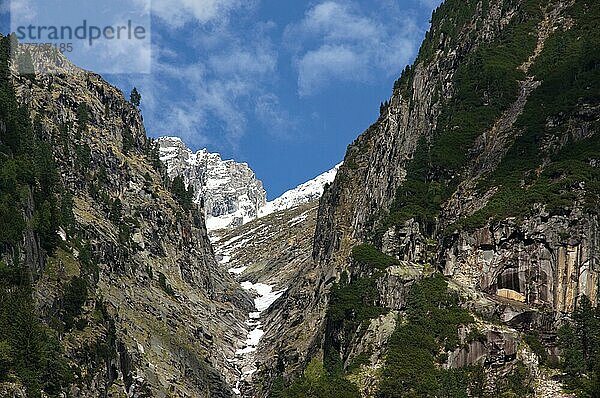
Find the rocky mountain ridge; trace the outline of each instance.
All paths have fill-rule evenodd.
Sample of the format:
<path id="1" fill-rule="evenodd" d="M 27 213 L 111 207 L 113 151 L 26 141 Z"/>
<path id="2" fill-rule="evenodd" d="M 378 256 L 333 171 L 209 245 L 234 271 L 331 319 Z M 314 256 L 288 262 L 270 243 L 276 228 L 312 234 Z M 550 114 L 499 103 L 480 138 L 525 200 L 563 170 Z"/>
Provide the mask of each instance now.
<path id="1" fill-rule="evenodd" d="M 333 168 L 306 182 L 301 184 L 294 188 L 285 192 L 280 196 L 272 201 L 267 202 L 259 211 L 260 217 L 276 212 L 293 208 L 303 204 L 318 201 L 322 195 L 326 187 L 333 182 L 341 164 L 341 163 Z"/>

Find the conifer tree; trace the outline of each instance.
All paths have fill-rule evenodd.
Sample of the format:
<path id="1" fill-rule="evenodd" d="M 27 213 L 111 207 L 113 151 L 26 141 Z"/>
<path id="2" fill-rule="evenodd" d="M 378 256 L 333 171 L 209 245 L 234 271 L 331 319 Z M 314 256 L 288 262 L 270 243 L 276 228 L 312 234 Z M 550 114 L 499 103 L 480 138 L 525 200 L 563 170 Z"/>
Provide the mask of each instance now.
<path id="1" fill-rule="evenodd" d="M 89 118 L 89 111 L 86 103 L 81 103 L 78 105 L 77 112 L 78 128 L 78 132 L 82 132 L 86 130 L 87 129 L 87 125 Z"/>
<path id="2" fill-rule="evenodd" d="M 139 107 L 141 102 L 141 95 L 135 86 L 132 91 L 130 96 L 130 100 L 133 105 L 137 107 Z"/>
<path id="3" fill-rule="evenodd" d="M 171 191 L 175 198 L 184 209 L 188 210 L 192 208 L 194 192 L 192 187 L 186 188 L 183 178 L 180 176 L 176 176 L 173 180 L 171 184 Z"/>

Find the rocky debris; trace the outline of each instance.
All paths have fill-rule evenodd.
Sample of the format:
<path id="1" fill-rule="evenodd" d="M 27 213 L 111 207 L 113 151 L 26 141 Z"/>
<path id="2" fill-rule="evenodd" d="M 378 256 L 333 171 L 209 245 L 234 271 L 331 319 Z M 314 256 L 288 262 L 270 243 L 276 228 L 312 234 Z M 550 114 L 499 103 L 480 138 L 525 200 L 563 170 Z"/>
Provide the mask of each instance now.
<path id="1" fill-rule="evenodd" d="M 447 368 L 459 368 L 478 364 L 482 364 L 488 367 L 500 368 L 516 359 L 520 337 L 517 331 L 510 329 L 488 324 L 484 324 L 483 326 L 479 326 L 481 335 L 477 340 L 472 341 L 468 341 L 468 334 L 472 331 L 470 327 L 462 327 L 459 331 L 459 335 L 462 346 L 449 353 L 447 364 L 443 365 Z"/>
<path id="2" fill-rule="evenodd" d="M 246 280 L 256 283 L 262 283 L 272 285 L 278 290 L 287 288 L 298 272 L 301 263 L 309 260 L 316 221 L 316 214 L 319 203 L 311 202 L 283 211 L 279 211 L 251 222 L 235 229 L 217 231 L 213 233 L 212 239 L 216 257 L 222 267 L 227 270 L 240 282 Z"/>
<path id="3" fill-rule="evenodd" d="M 529 347 L 525 345 L 521 345 L 518 352 L 518 357 L 524 364 L 529 372 L 534 389 L 536 398 L 543 398 L 547 397 L 560 398 L 576 398 L 575 394 L 565 392 L 564 386 L 559 380 L 560 372 L 557 370 L 540 367 L 539 358 L 531 351 Z"/>
<path id="4" fill-rule="evenodd" d="M 544 370 L 538 374 L 535 386 L 535 397 L 538 398 L 554 397 L 555 398 L 574 398 L 577 396 L 574 394 L 565 392 L 564 386 L 558 379 L 558 374 L 552 375 L 550 371 Z"/>
<path id="5" fill-rule="evenodd" d="M 413 283 L 423 278 L 424 274 L 423 266 L 403 261 L 399 266 L 392 266 L 387 269 L 383 276 L 377 280 L 377 287 L 379 294 L 379 301 L 383 307 L 397 310 L 401 310 L 405 309 L 407 296 Z"/>
<path id="6" fill-rule="evenodd" d="M 8 398 L 27 398 L 27 392 L 25 388 L 21 385 L 14 383 L 0 383 L 0 396 Z"/>
<path id="7" fill-rule="evenodd" d="M 240 376 L 236 388 L 243 397 L 254 397 L 256 384 L 254 378 L 257 369 L 273 360 L 271 342 L 263 336 L 277 326 L 270 314 L 276 306 L 275 301 L 284 294 L 296 276 L 310 258 L 318 205 L 315 201 L 273 213 L 257 219 L 237 228 L 214 231 L 212 238 L 216 257 L 222 269 L 226 270 L 248 290 L 255 293 L 255 304 L 257 312 L 252 312 L 246 323 L 250 327 L 246 341 L 239 344 L 235 357 L 231 357 L 231 362 L 236 365 Z"/>
<path id="8" fill-rule="evenodd" d="M 239 378 L 235 386 L 234 392 L 239 395 L 248 396 L 252 396 L 252 376 L 257 370 L 256 363 L 258 362 L 255 353 L 264 333 L 261 318 L 261 314 L 269 308 L 284 292 L 285 290 L 275 291 L 271 285 L 260 283 L 255 284 L 245 280 L 241 285 L 245 289 L 254 293 L 255 297 L 254 301 L 256 307 L 256 311 L 249 314 L 249 319 L 245 322 L 250 328 L 244 345 L 235 352 L 236 357 L 231 360 L 236 366 L 239 372 Z"/>

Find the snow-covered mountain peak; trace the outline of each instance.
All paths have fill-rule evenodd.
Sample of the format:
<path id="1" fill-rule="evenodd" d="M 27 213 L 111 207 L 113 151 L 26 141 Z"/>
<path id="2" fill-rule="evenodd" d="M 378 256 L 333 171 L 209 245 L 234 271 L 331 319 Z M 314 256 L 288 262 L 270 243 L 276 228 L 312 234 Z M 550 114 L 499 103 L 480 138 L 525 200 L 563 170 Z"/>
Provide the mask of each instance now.
<path id="1" fill-rule="evenodd" d="M 183 176 L 185 183 L 192 186 L 196 195 L 195 202 L 204 206 L 207 228 L 211 230 L 239 226 L 257 217 L 259 209 L 266 204 L 266 194 L 261 181 L 257 179 L 251 168 L 245 163 L 239 163 L 232 160 L 222 160 L 219 153 L 211 153 L 206 149 L 202 149 L 194 153 L 178 137 L 163 137 L 158 140 L 161 160 L 166 165 L 169 177 L 173 178 L 179 175 Z"/>
<path id="2" fill-rule="evenodd" d="M 185 183 L 192 186 L 196 195 L 195 202 L 204 206 L 207 230 L 213 230 L 236 227 L 257 218 L 319 199 L 323 192 L 325 185 L 333 181 L 341 164 L 309 181 L 290 190 L 271 202 L 266 202 L 266 193 L 261 182 L 247 163 L 239 163 L 233 160 L 223 160 L 220 154 L 209 152 L 206 148 L 193 153 L 179 137 L 163 137 L 158 140 L 161 160 L 166 166 L 169 177 L 183 176 Z"/>

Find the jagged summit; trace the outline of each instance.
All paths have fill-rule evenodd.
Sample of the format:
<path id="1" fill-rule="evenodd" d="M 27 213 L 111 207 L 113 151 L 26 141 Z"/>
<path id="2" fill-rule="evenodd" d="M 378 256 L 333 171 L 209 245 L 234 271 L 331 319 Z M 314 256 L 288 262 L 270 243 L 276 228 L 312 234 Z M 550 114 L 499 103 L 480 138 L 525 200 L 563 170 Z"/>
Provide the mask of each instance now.
<path id="1" fill-rule="evenodd" d="M 270 202 L 266 202 L 266 193 L 261 182 L 247 163 L 239 163 L 233 160 L 222 160 L 219 153 L 210 153 L 206 148 L 193 153 L 179 137 L 163 137 L 158 140 L 160 149 L 160 157 L 167 167 L 169 177 L 183 176 L 185 183 L 192 186 L 196 195 L 195 202 L 204 205 L 207 229 L 212 230 L 237 227 L 257 218 L 279 211 L 289 209 L 319 199 L 323 192 L 325 185 L 333 182 L 341 163 L 330 170 L 292 189 Z"/>
<path id="2" fill-rule="evenodd" d="M 180 175 L 184 177 L 185 183 L 192 186 L 196 195 L 195 201 L 203 206 L 205 211 L 207 228 L 211 230 L 239 226 L 257 217 L 259 209 L 266 204 L 266 194 L 261 181 L 257 179 L 251 168 L 245 163 L 239 163 L 232 160 L 223 160 L 219 154 L 211 153 L 204 149 L 194 153 L 178 137 L 164 137 L 159 139 L 160 157 L 167 167 L 169 177 Z"/>

